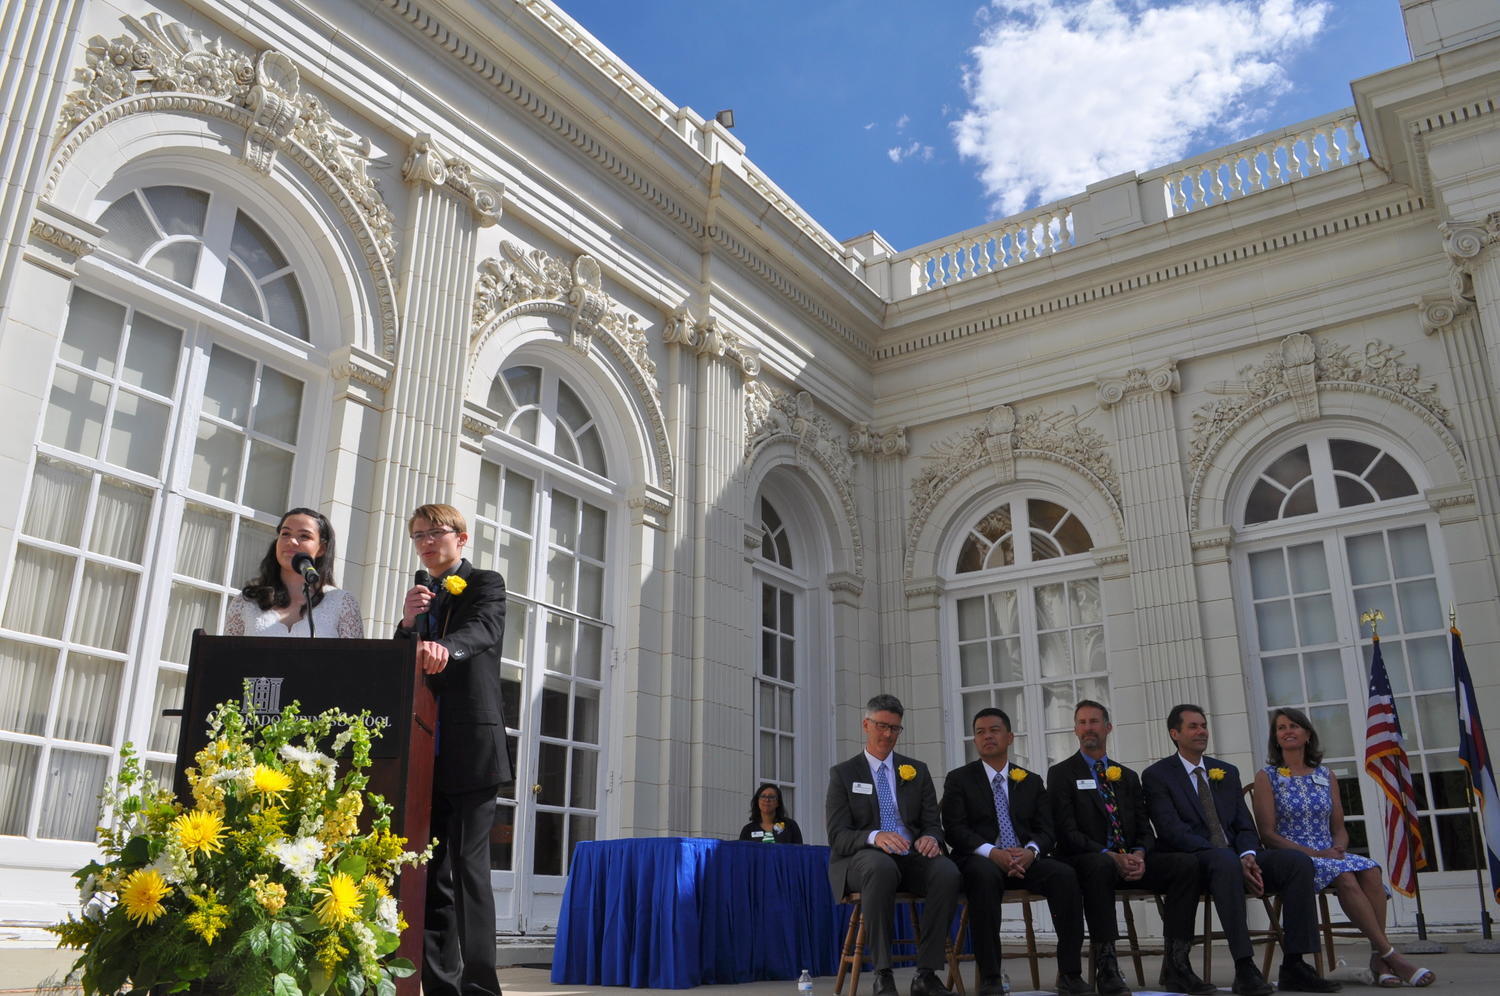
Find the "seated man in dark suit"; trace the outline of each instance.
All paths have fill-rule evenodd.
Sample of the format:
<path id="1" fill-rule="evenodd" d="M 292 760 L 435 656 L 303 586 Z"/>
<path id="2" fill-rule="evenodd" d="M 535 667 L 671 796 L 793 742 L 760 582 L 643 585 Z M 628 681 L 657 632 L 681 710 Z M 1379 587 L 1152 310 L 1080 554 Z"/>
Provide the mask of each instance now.
<path id="1" fill-rule="evenodd" d="M 1312 863 L 1306 855 L 1292 850 L 1261 850 L 1257 831 L 1243 798 L 1239 773 L 1233 765 L 1204 755 L 1208 740 L 1207 716 L 1198 705 L 1182 704 L 1173 707 L 1166 722 L 1178 752 L 1153 764 L 1143 774 L 1143 785 L 1160 850 L 1191 854 L 1199 863 L 1201 882 L 1211 895 L 1235 961 L 1234 992 L 1240 996 L 1268 996 L 1273 990 L 1256 965 L 1246 926 L 1245 896 L 1259 896 L 1269 889 L 1282 897 L 1284 957 L 1278 980 L 1281 991 L 1332 992 L 1341 988 L 1337 982 L 1321 978 L 1302 956 L 1318 949 Z"/>
<path id="2" fill-rule="evenodd" d="M 968 900 L 974 952 L 980 975 L 979 996 L 998 996 L 1003 991 L 998 933 L 1002 893 L 1007 889 L 1022 889 L 1045 895 L 1057 933 L 1058 996 L 1093 996 L 1094 992 L 1081 973 L 1082 909 L 1077 877 L 1068 865 L 1044 856 L 1053 844 L 1052 816 L 1041 777 L 1008 761 L 1008 750 L 1014 738 L 1008 716 L 998 708 L 981 709 L 973 719 L 974 743 L 981 758 L 947 773 L 942 806 L 944 827 L 963 875 Z"/>
<path id="3" fill-rule="evenodd" d="M 1116 888 L 1146 889 L 1165 895 L 1165 955 L 1158 984 L 1161 991 L 1202 995 L 1216 991 L 1193 972 L 1188 956 L 1194 936 L 1194 920 L 1199 900 L 1197 863 L 1190 854 L 1158 852 L 1138 774 L 1107 756 L 1108 735 L 1113 730 L 1106 705 L 1086 698 L 1074 706 L 1075 732 L 1081 749 L 1050 768 L 1046 791 L 1052 804 L 1057 841 L 1054 854 L 1074 868 L 1081 887 L 1094 961 L 1094 984 L 1103 996 L 1123 996 L 1130 993 L 1116 960 L 1115 945 L 1119 935 L 1115 912 Z"/>
<path id="4" fill-rule="evenodd" d="M 891 936 L 896 891 L 906 891 L 924 896 L 915 976 L 911 988 L 911 996 L 953 996 L 934 974 L 946 965 L 945 946 L 962 882 L 957 869 L 943 851 L 944 841 L 935 789 L 926 765 L 893 751 L 902 728 L 903 706 L 896 697 L 882 694 L 869 700 L 862 725 L 866 743 L 865 750 L 831 769 L 826 801 L 827 834 L 830 848 L 830 878 L 836 902 L 848 893 L 859 892 L 867 933 L 867 948 L 875 965 L 874 996 L 895 996 L 896 989 L 891 969 Z"/>

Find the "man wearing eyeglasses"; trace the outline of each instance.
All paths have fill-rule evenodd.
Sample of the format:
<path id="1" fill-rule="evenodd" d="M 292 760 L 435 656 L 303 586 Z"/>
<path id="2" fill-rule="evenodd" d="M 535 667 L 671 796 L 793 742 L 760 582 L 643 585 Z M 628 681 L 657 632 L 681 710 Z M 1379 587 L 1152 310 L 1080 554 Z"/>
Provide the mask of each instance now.
<path id="1" fill-rule="evenodd" d="M 501 694 L 501 648 L 505 619 L 505 585 L 500 573 L 476 568 L 462 556 L 468 537 L 464 515 L 448 504 L 426 504 L 414 511 L 407 526 L 418 556 L 433 582 L 413 586 L 406 594 L 398 634 L 419 640 L 417 658 L 439 700 L 431 832 L 440 840 L 428 869 L 422 989 L 426 996 L 499 996 L 495 955 L 494 900 L 490 882 L 489 842 L 499 790 L 514 778 L 507 749 Z"/>
<path id="2" fill-rule="evenodd" d="M 896 891 L 910 892 L 924 896 L 916 969 L 910 996 L 952 996 L 935 975 L 946 964 L 945 944 L 961 886 L 959 870 L 943 852 L 944 842 L 936 793 L 928 768 L 921 762 L 893 751 L 902 730 L 903 706 L 896 697 L 883 693 L 868 701 L 862 725 L 866 749 L 831 769 L 825 807 L 830 851 L 830 878 L 836 900 L 858 891 L 867 932 L 867 949 L 875 965 L 874 996 L 897 996 L 891 965 L 891 935 Z"/>

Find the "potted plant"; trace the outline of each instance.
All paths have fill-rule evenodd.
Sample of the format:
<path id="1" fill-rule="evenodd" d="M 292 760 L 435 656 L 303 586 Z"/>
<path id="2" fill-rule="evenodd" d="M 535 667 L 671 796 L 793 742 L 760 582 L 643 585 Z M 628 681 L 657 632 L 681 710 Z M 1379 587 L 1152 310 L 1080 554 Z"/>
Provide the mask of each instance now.
<path id="1" fill-rule="evenodd" d="M 211 714 L 209 742 L 187 773 L 193 805 L 185 806 L 151 776 L 129 743 L 124 747 L 119 775 L 105 790 L 99 840 L 102 858 L 76 871 L 83 913 L 51 927 L 61 946 L 83 951 L 70 973 L 85 994 L 206 992 L 232 996 L 394 996 L 396 979 L 412 973 L 411 962 L 393 957 L 405 924 L 391 891 L 400 869 L 427 861 L 432 849 L 416 854 L 391 829 L 389 804 L 366 790 L 371 734 L 362 717 L 333 710 L 311 717 L 299 716 L 296 702 L 277 715 L 259 716 L 247 702 L 222 704 Z"/>

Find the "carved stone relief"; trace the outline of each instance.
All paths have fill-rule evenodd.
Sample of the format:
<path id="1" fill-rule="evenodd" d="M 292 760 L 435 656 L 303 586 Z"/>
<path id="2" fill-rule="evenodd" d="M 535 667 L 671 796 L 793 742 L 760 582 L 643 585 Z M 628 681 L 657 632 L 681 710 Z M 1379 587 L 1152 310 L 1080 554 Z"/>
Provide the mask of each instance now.
<path id="1" fill-rule="evenodd" d="M 883 430 L 873 430 L 869 422 L 856 422 L 851 428 L 847 446 L 851 452 L 879 458 L 898 458 L 906 456 L 909 451 L 909 444 L 906 437 L 906 427 L 902 424 Z"/>
<path id="2" fill-rule="evenodd" d="M 1096 430 L 1082 423 L 1098 409 L 1066 412 L 1031 411 L 1019 415 L 1009 406 L 1001 405 L 987 413 L 980 424 L 935 442 L 923 459 L 928 463 L 912 482 L 905 573 L 911 578 L 915 545 L 933 509 L 947 492 L 976 469 L 990 466 L 1000 483 L 1016 480 L 1016 460 L 1021 457 L 1049 460 L 1064 465 L 1089 480 L 1107 502 L 1120 532 L 1125 528 L 1120 504 L 1121 486 L 1104 437 Z"/>
<path id="3" fill-rule="evenodd" d="M 1455 299 L 1472 302 L 1476 299 L 1473 284 L 1473 273 L 1488 248 L 1500 243 L 1500 213 L 1492 213 L 1482 221 L 1448 221 L 1440 224 L 1439 231 L 1444 241 L 1444 248 L 1450 259 L 1450 288 Z"/>
<path id="4" fill-rule="evenodd" d="M 725 358 L 739 365 L 745 378 L 755 378 L 761 371 L 759 351 L 745 343 L 738 334 L 720 324 L 716 316 L 711 315 L 702 320 L 697 319 L 687 304 L 683 303 L 672 312 L 663 330 L 663 341 L 670 345 L 679 345 L 693 350 L 698 354 Z"/>
<path id="5" fill-rule="evenodd" d="M 429 184 L 450 189 L 467 201 L 481 227 L 489 227 L 499 222 L 502 212 L 504 188 L 498 181 L 485 181 L 476 178 L 469 163 L 440 149 L 430 134 L 422 133 L 416 136 L 403 166 L 402 175 L 408 182 Z"/>

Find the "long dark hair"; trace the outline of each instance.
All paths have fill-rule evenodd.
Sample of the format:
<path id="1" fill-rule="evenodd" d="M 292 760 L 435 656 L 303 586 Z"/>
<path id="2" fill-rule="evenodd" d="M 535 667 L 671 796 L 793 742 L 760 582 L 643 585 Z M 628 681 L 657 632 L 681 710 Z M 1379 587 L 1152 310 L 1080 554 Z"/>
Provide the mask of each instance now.
<path id="1" fill-rule="evenodd" d="M 1304 748 L 1304 760 L 1309 767 L 1315 768 L 1320 765 L 1323 755 L 1318 735 L 1308 716 L 1300 710 L 1290 707 L 1278 707 L 1272 714 L 1270 718 L 1267 754 L 1267 764 L 1276 767 L 1284 766 L 1284 756 L 1276 737 L 1276 723 L 1279 718 L 1284 717 L 1308 733 L 1308 740 Z"/>
<path id="2" fill-rule="evenodd" d="M 775 791 L 777 796 L 777 807 L 773 818 L 773 822 L 779 821 L 784 822 L 790 819 L 784 807 L 782 791 L 779 786 L 769 782 L 763 782 L 756 790 L 751 800 L 749 821 L 758 824 L 761 818 L 758 803 L 759 797 L 764 790 L 769 788 Z"/>
<path id="3" fill-rule="evenodd" d="M 290 594 L 282 579 L 281 566 L 276 557 L 277 538 L 273 538 L 269 547 L 259 566 L 257 575 L 244 584 L 241 593 L 245 598 L 256 603 L 262 610 L 285 607 L 290 604 Z M 321 552 L 313 561 L 321 579 L 306 609 L 310 609 L 321 602 L 324 587 L 334 587 L 333 566 L 335 558 L 335 539 L 333 529 L 329 521 L 321 512 L 305 507 L 295 507 L 284 513 L 277 525 L 277 537 L 286 520 L 295 515 L 303 515 L 314 519 L 318 525 Z"/>

